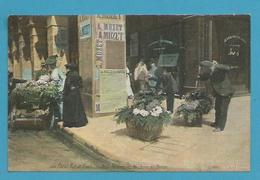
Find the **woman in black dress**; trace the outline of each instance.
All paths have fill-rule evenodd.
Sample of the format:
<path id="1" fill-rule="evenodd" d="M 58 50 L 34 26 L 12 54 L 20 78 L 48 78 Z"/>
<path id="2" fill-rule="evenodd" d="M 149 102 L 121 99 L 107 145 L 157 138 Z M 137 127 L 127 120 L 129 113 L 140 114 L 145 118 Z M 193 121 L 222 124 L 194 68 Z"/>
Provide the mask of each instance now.
<path id="1" fill-rule="evenodd" d="M 76 70 L 76 65 L 72 63 L 64 66 L 66 67 L 68 71 L 66 75 L 66 77 L 63 94 L 63 98 L 64 102 L 63 107 L 63 126 L 66 127 L 80 127 L 85 126 L 88 122 L 84 109 L 80 94 L 81 78 Z"/>

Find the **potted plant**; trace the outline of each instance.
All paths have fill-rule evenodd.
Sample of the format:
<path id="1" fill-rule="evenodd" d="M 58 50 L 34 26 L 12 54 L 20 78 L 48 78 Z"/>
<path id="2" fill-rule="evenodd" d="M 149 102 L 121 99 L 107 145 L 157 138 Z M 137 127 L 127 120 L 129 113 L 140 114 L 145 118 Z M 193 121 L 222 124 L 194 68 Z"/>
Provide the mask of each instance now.
<path id="1" fill-rule="evenodd" d="M 115 115 L 117 123 L 126 123 L 127 132 L 129 136 L 140 139 L 146 141 L 151 141 L 159 138 L 161 134 L 163 129 L 163 125 L 169 122 L 171 118 L 171 114 L 162 107 L 161 103 L 164 98 L 163 96 L 159 95 L 154 92 L 138 93 L 135 97 L 133 103 L 130 107 L 125 107 L 119 110 Z"/>

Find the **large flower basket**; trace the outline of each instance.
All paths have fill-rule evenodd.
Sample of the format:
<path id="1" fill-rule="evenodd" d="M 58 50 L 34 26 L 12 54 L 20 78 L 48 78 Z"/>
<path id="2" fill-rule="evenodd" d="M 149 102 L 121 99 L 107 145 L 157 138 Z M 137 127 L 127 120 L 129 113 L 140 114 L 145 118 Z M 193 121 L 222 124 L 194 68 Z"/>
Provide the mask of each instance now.
<path id="1" fill-rule="evenodd" d="M 11 95 L 11 100 L 12 104 L 16 106 L 19 109 L 26 109 L 30 111 L 34 110 L 35 109 L 47 109 L 50 105 L 53 102 L 58 98 L 60 97 L 60 93 L 56 84 L 47 82 L 35 81 L 28 81 L 28 82 L 14 89 Z"/>
<path id="2" fill-rule="evenodd" d="M 57 102 L 61 98 L 61 93 L 58 88 L 57 84 L 54 82 L 49 82 L 41 80 L 36 81 L 29 81 L 15 88 L 12 92 L 10 96 L 10 117 L 9 124 L 11 128 L 16 129 L 45 129 L 50 126 L 51 119 L 53 114 L 53 104 Z"/>
<path id="3" fill-rule="evenodd" d="M 130 107 L 125 107 L 120 110 L 116 115 L 116 119 L 117 123 L 126 123 L 127 132 L 129 136 L 145 141 L 151 141 L 155 140 L 159 138 L 161 134 L 163 129 L 163 125 L 169 122 L 171 118 L 170 113 L 165 110 L 161 105 L 161 103 L 164 97 L 159 95 L 154 92 L 146 92 L 144 93 L 140 93 L 135 96 L 133 103 Z"/>
<path id="4" fill-rule="evenodd" d="M 151 141 L 155 140 L 159 138 L 162 132 L 163 128 L 163 124 L 161 123 L 154 124 L 150 125 L 145 124 L 143 125 L 136 123 L 132 120 L 128 120 L 127 122 L 126 120 L 126 125 L 127 131 L 129 136 L 145 141 Z"/>

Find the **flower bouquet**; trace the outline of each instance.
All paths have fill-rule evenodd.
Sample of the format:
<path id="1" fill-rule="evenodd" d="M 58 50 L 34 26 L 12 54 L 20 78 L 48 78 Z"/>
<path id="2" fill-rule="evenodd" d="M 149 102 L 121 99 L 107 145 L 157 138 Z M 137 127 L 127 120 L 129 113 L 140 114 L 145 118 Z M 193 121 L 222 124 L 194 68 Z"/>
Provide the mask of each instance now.
<path id="1" fill-rule="evenodd" d="M 209 113 L 209 112 L 213 107 L 213 98 L 206 93 L 207 92 L 195 91 L 186 96 L 185 97 L 185 102 L 177 108 L 174 114 L 173 120 L 173 124 L 178 124 L 182 123 L 185 125 L 190 126 L 201 127 L 202 125 L 202 115 L 205 114 Z"/>
<path id="2" fill-rule="evenodd" d="M 171 118 L 171 114 L 165 110 L 161 105 L 161 101 L 165 98 L 153 92 L 143 92 L 137 94 L 134 99 L 132 107 L 125 107 L 115 114 L 117 123 L 126 123 L 126 125 L 129 136 L 140 139 L 146 141 L 150 141 L 154 140 L 158 138 L 162 132 L 163 128 L 163 124 L 165 124 L 169 122 Z"/>
<path id="3" fill-rule="evenodd" d="M 199 111 L 200 111 L 204 114 L 208 114 L 209 112 L 213 107 L 213 101 L 214 101 L 212 96 L 208 95 L 206 92 L 202 91 L 194 91 L 196 92 L 192 92 L 185 98 L 186 102 L 196 101 L 197 100 L 199 104 Z"/>
<path id="4" fill-rule="evenodd" d="M 11 102 L 19 109 L 25 109 L 29 110 L 40 109 L 47 109 L 52 102 L 54 102 L 57 98 L 61 97 L 61 93 L 59 92 L 58 87 L 55 83 L 51 82 L 43 81 L 45 80 L 41 79 L 37 81 L 29 81 L 17 87 L 12 91 L 11 98 Z"/>

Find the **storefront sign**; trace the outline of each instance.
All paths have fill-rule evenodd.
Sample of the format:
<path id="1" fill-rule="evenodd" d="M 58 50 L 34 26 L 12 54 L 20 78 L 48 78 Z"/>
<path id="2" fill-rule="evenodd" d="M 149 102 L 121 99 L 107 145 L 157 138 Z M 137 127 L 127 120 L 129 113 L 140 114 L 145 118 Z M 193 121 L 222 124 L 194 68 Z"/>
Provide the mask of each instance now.
<path id="1" fill-rule="evenodd" d="M 231 35 L 233 36 L 229 36 L 224 39 L 224 42 L 227 48 L 226 52 L 228 56 L 236 57 L 240 56 L 241 52 L 241 46 L 246 43 L 246 40 L 237 35 Z"/>
<path id="2" fill-rule="evenodd" d="M 104 44 L 102 39 L 98 38 L 96 40 L 96 60 L 101 61 L 103 60 L 104 51 L 103 50 L 103 46 Z"/>
<path id="3" fill-rule="evenodd" d="M 97 15 L 97 18 L 102 19 L 114 19 L 118 20 L 122 18 L 121 17 L 120 15 Z"/>
<path id="4" fill-rule="evenodd" d="M 125 36 L 123 24 L 119 24 L 113 23 L 114 24 L 102 23 L 98 23 L 97 25 L 98 35 L 97 33 L 97 38 L 105 40 L 109 40 L 122 41 L 124 40 L 124 34 Z"/>
<path id="5" fill-rule="evenodd" d="M 227 55 L 230 56 L 239 56 L 240 54 L 240 45 L 238 44 L 232 44 L 234 45 L 229 45 Z"/>
<path id="6" fill-rule="evenodd" d="M 246 40 L 237 35 L 231 35 L 233 36 L 229 36 L 224 39 L 224 43 L 226 43 L 230 40 L 232 40 L 236 39 L 240 40 L 244 43 L 246 43 Z"/>
<path id="7" fill-rule="evenodd" d="M 80 21 L 79 27 L 80 35 L 80 39 L 83 39 L 91 37 L 91 27 L 90 20 L 88 19 L 86 20 L 85 20 L 81 22 Z"/>
<path id="8" fill-rule="evenodd" d="M 179 56 L 179 54 L 177 53 L 175 54 L 161 54 L 159 58 L 158 66 L 161 67 L 176 67 L 178 62 Z"/>
<path id="9" fill-rule="evenodd" d="M 114 22 L 117 20 L 113 20 L 111 23 L 109 20 L 109 23 L 104 19 L 97 21 L 96 26 L 96 51 L 95 53 L 97 62 L 98 61 L 104 61 L 105 53 L 106 40 L 115 41 L 123 41 L 125 40 L 124 25 L 125 24 L 118 22 Z"/>

